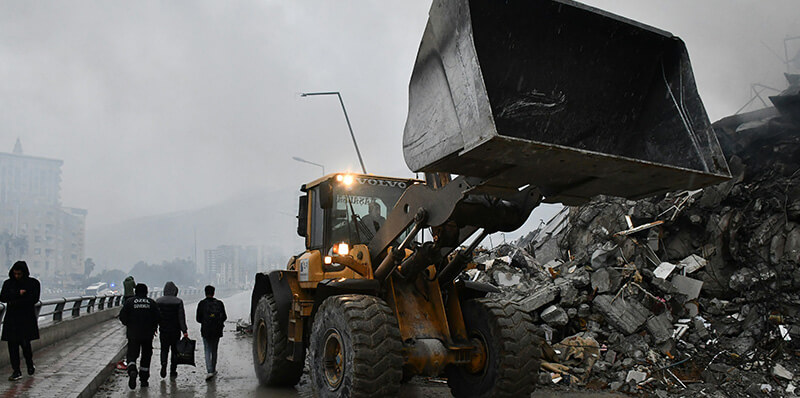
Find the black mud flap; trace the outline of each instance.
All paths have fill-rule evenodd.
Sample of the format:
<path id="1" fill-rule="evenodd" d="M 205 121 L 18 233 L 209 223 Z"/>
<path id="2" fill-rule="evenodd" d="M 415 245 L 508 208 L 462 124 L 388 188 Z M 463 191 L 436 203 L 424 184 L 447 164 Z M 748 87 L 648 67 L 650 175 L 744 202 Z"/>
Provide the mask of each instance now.
<path id="1" fill-rule="evenodd" d="M 254 323 L 254 318 L 255 310 L 261 297 L 267 294 L 272 294 L 275 300 L 277 308 L 279 325 L 283 329 L 288 329 L 288 320 L 291 307 L 292 296 L 291 289 L 284 274 L 291 271 L 273 271 L 269 273 L 257 273 L 255 279 L 255 284 L 251 300 L 251 309 L 250 314 L 251 324 Z"/>

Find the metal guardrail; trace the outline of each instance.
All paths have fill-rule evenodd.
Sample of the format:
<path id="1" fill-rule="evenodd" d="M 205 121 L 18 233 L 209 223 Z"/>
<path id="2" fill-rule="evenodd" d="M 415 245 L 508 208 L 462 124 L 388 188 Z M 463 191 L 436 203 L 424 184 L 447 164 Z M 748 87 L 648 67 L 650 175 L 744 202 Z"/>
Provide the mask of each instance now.
<path id="1" fill-rule="evenodd" d="M 53 324 L 65 320 L 64 313 L 69 313 L 68 318 L 77 318 L 81 316 L 100 311 L 122 306 L 123 302 L 123 298 L 122 294 L 111 294 L 107 295 L 67 297 L 43 300 L 41 300 L 35 305 L 37 320 L 41 327 L 42 318 L 50 317 Z M 189 289 L 181 291 L 181 295 L 195 295 L 201 293 L 202 289 Z M 155 298 L 162 296 L 163 292 L 158 290 L 148 292 L 148 297 Z M 6 304 L 0 302 L 0 322 L 4 318 L 6 310 Z M 42 312 L 44 308 L 52 306 L 52 309 Z"/>
<path id="2" fill-rule="evenodd" d="M 35 306 L 37 317 L 41 324 L 41 318 L 51 316 L 53 322 L 59 322 L 63 320 L 65 311 L 69 313 L 69 318 L 77 318 L 83 315 L 114 307 L 118 307 L 122 305 L 122 294 L 116 294 L 114 295 L 85 296 L 57 298 L 53 299 L 41 300 Z M 3 303 L 0 303 L 0 319 L 4 318 L 7 306 Z M 47 311 L 43 311 L 47 307 Z"/>

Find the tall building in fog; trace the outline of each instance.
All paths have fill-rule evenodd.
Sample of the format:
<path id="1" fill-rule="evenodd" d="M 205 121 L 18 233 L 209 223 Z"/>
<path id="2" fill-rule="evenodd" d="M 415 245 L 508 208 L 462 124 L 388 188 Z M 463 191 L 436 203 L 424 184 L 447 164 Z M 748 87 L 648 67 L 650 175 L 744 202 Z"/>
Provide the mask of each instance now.
<path id="1" fill-rule="evenodd" d="M 14 261 L 22 259 L 26 261 L 34 275 L 47 279 L 64 281 L 71 279 L 70 274 L 83 274 L 86 210 L 62 207 L 60 197 L 61 167 L 64 161 L 25 155 L 18 138 L 12 153 L 0 153 L 0 240 L 4 241 L 0 246 L 0 266 L 10 266 Z"/>
<path id="2" fill-rule="evenodd" d="M 207 278 L 217 284 L 223 286 L 245 286 L 250 285 L 258 268 L 260 257 L 258 247 L 254 246 L 244 246 L 223 245 L 213 249 L 205 250 L 205 273 Z"/>

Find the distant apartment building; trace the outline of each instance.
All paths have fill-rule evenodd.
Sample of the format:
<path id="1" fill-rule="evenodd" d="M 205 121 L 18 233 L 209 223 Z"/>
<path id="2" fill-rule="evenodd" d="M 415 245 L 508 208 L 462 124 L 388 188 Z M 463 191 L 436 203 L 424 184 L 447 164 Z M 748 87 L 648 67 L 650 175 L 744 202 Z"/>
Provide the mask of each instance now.
<path id="1" fill-rule="evenodd" d="M 84 274 L 85 224 L 87 210 L 62 207 L 60 197 L 61 167 L 64 162 L 60 160 L 24 155 L 18 139 L 12 153 L 0 153 L 0 237 L 6 242 L 0 245 L 0 259 L 5 267 L 16 261 L 22 259 L 26 261 L 34 275 L 51 280 L 68 280 L 72 274 Z"/>
<path id="2" fill-rule="evenodd" d="M 246 246 L 222 245 L 214 249 L 209 249 L 205 250 L 205 273 L 207 278 L 217 284 L 223 286 L 238 286 L 251 284 L 254 276 L 258 269 L 260 260 L 259 249 L 255 246 Z"/>

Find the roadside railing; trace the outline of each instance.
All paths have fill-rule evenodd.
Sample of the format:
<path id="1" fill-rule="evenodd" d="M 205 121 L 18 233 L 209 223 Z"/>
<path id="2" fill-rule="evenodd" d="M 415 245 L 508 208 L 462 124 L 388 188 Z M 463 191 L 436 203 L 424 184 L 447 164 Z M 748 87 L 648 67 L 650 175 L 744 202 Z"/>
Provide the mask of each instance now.
<path id="1" fill-rule="evenodd" d="M 38 322 L 40 326 L 46 324 L 62 322 L 65 319 L 72 319 L 99 311 L 107 310 L 113 308 L 121 307 L 123 303 L 123 298 L 122 294 L 109 294 L 107 295 L 67 297 L 41 300 L 35 306 Z M 187 295 L 196 295 L 201 293 L 201 289 L 187 289 L 180 292 L 180 296 Z M 148 291 L 148 297 L 155 299 L 164 293 L 160 290 Z M 7 306 L 4 303 L 0 303 L 0 322 L 4 319 Z"/>
<path id="2" fill-rule="evenodd" d="M 64 317 L 64 312 L 69 312 L 71 318 L 76 318 L 84 314 L 88 314 L 94 312 L 121 306 L 122 304 L 122 295 L 116 294 L 117 295 L 97 296 L 84 296 L 68 298 L 54 299 L 44 300 L 39 302 L 36 307 L 37 311 L 37 316 L 40 319 L 52 316 L 52 321 L 57 322 L 62 321 Z M 44 308 L 53 306 L 52 310 L 42 312 Z"/>

